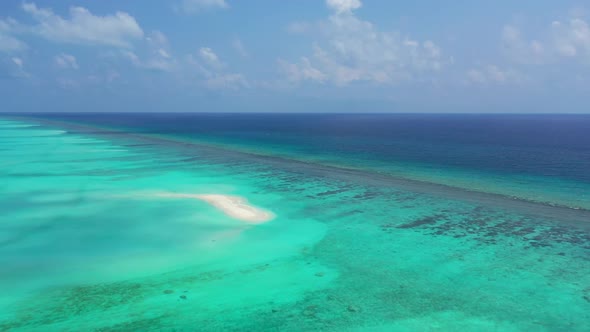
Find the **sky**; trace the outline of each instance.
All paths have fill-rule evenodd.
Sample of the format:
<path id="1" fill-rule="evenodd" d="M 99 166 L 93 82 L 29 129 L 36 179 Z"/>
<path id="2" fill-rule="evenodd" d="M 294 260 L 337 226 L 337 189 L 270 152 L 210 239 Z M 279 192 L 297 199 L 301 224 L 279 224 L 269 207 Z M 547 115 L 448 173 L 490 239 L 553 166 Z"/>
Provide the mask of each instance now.
<path id="1" fill-rule="evenodd" d="M 1 0 L 0 5 L 0 112 L 318 112 L 541 113 L 590 113 L 590 3 L 585 1 L 513 0 L 452 1 L 328 0 L 133 0 L 23 1 Z"/>

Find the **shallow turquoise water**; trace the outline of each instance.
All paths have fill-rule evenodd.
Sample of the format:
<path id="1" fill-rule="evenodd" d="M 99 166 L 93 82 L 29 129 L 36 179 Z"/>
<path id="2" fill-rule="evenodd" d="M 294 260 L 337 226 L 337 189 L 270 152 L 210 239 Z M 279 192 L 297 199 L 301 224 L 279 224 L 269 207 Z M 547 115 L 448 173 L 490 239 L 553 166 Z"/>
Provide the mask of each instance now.
<path id="1" fill-rule="evenodd" d="M 393 182 L 379 176 L 275 158 L 261 157 L 217 148 L 114 133 L 90 133 L 46 125 L 34 126 L 15 120 L 1 120 L 0 125 L 0 284 L 0 330 L 21 331 L 128 331 L 311 330 L 344 331 L 437 331 L 460 330 L 483 331 L 587 331 L 590 327 L 590 239 L 585 210 L 562 209 L 459 191 L 443 195 L 433 188 Z M 200 201 L 147 198 L 145 194 L 160 191 L 231 194 L 247 197 L 252 204 L 271 210 L 278 216 L 269 223 L 253 226 L 232 219 Z"/>

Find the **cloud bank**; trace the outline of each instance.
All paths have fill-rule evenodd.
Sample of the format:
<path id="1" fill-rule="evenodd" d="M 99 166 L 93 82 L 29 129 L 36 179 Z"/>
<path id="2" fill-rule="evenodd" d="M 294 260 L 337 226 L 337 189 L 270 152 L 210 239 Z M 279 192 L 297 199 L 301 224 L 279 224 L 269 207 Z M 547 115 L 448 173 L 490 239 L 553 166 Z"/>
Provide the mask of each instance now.
<path id="1" fill-rule="evenodd" d="M 38 23 L 30 28 L 33 33 L 53 42 L 92 45 L 105 45 L 117 47 L 130 47 L 132 42 L 142 38 L 144 34 L 141 28 L 134 17 L 124 12 L 117 12 L 113 15 L 99 16 L 93 15 L 88 9 L 81 7 L 70 7 L 70 18 L 64 18 L 56 14 L 50 9 L 37 7 L 35 3 L 23 3 L 22 9 L 27 13 Z"/>
<path id="2" fill-rule="evenodd" d="M 302 56 L 297 62 L 290 62 L 280 58 L 278 62 L 283 73 L 290 81 L 295 82 L 308 80 L 323 83 L 332 83 L 339 86 L 344 86 L 356 81 L 367 81 L 380 84 L 396 82 L 413 79 L 422 73 L 439 71 L 446 61 L 442 56 L 440 48 L 431 40 L 419 41 L 403 36 L 397 32 L 388 32 L 380 31 L 373 23 L 359 19 L 353 11 L 363 6 L 360 0 L 327 0 L 326 4 L 332 13 L 326 20 L 318 24 L 304 23 L 300 22 L 289 27 L 289 31 L 296 32 L 310 33 L 318 39 L 313 44 L 313 53 L 308 56 Z"/>

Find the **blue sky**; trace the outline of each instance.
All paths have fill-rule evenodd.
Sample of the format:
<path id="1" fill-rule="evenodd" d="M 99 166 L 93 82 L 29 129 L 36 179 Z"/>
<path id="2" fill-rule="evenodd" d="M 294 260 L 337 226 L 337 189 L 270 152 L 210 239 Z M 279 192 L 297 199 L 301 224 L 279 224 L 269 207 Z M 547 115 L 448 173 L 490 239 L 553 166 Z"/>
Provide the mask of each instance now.
<path id="1" fill-rule="evenodd" d="M 318 0 L 284 1 L 273 0 L 69 1 L 0 1 L 0 112 L 60 111 L 263 112 L 523 112 L 588 113 L 590 90 L 590 6 L 582 1 L 541 1 L 537 0 L 455 1 Z"/>

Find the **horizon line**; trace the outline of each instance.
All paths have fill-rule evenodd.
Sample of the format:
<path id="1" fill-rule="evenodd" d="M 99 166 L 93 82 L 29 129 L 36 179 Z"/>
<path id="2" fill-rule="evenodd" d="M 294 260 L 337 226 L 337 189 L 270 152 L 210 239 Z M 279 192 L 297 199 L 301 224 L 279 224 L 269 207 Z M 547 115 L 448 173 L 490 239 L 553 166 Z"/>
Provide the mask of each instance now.
<path id="1" fill-rule="evenodd" d="M 576 112 L 550 113 L 551 112 L 266 112 L 262 111 L 256 112 L 223 111 L 215 112 L 210 111 L 206 112 L 192 111 L 92 111 L 88 112 L 80 111 L 58 111 L 16 112 L 4 112 L 0 111 L 0 115 L 26 115 L 49 114 L 201 114 L 214 115 L 233 114 L 284 115 L 590 115 L 590 111 L 586 113 Z"/>

